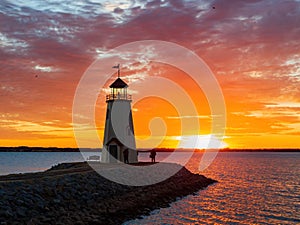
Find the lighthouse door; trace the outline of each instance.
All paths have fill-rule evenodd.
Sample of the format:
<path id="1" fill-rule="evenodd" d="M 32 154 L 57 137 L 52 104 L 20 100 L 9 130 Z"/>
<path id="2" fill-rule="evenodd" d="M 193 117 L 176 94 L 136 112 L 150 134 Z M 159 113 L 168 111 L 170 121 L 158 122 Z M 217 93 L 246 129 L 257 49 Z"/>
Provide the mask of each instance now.
<path id="1" fill-rule="evenodd" d="M 117 162 L 118 155 L 117 152 L 118 154 L 117 149 L 117 145 L 109 145 L 110 160 L 110 162 Z"/>

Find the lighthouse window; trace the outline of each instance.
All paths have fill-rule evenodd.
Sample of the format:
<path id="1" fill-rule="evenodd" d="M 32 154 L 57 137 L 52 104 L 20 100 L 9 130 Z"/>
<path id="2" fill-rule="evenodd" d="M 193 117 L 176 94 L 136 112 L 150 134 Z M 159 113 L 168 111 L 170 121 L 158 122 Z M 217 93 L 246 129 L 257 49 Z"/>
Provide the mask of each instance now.
<path id="1" fill-rule="evenodd" d="M 109 109 L 107 109 L 106 118 L 106 120 L 108 120 L 110 116 L 109 114 L 109 112 L 110 114 Z"/>
<path id="2" fill-rule="evenodd" d="M 129 127 L 128 125 L 129 131 L 127 132 L 130 132 L 130 136 L 132 134 L 134 134 L 133 126 L 132 113 L 130 110 L 129 117 Z"/>

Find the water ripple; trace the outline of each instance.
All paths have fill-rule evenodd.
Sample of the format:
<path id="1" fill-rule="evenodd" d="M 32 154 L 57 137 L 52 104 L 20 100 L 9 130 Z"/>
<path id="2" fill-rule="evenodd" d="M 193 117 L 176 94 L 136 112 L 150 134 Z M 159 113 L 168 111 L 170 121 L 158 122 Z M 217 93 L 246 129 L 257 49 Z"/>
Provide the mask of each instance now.
<path id="1" fill-rule="evenodd" d="M 124 224 L 246 224 L 300 224 L 300 153 L 269 153 L 219 153 L 215 161 L 203 174 L 219 181 L 219 182 L 199 192 L 195 195 L 188 196 L 176 202 L 172 203 L 170 207 L 154 211 L 151 215 L 137 220 L 128 221 Z M 197 172 L 198 163 L 201 158 L 201 154 L 195 154 L 188 166 L 191 171 Z"/>

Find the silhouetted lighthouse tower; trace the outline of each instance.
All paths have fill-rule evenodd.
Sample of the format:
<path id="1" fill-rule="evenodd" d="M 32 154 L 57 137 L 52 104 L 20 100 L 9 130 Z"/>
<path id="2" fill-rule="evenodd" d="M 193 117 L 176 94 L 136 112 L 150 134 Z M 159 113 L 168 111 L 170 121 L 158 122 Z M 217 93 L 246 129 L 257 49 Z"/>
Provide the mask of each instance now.
<path id="1" fill-rule="evenodd" d="M 112 67 L 118 69 L 118 78 L 109 86 L 111 91 L 110 94 L 106 96 L 107 109 L 104 136 L 103 148 L 102 153 L 101 162 L 107 163 L 116 162 L 124 162 L 124 156 L 128 155 L 129 163 L 133 163 L 137 162 L 137 154 L 134 133 L 132 114 L 131 107 L 131 95 L 127 94 L 127 89 L 128 85 L 120 78 L 120 65 Z"/>

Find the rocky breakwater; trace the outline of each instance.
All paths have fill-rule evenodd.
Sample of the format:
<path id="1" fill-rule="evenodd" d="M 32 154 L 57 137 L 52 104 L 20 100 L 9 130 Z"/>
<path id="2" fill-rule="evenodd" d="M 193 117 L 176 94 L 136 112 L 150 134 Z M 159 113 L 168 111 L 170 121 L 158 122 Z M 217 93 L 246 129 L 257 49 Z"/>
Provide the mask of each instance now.
<path id="1" fill-rule="evenodd" d="M 44 172 L 25 174 L 2 176 L 0 178 L 0 224 L 48 224 L 119 224 L 142 215 L 146 215 L 151 211 L 158 208 L 166 207 L 172 202 L 181 197 L 192 194 L 205 187 L 215 182 L 215 181 L 198 174 L 194 174 L 183 167 L 173 176 L 159 183 L 146 186 L 129 186 L 116 183 L 104 178 L 94 171 L 90 167 L 87 163 L 66 163 L 54 167 Z M 100 165 L 104 167 L 112 168 L 112 165 Z M 145 166 L 145 164 L 137 164 L 141 166 Z"/>

